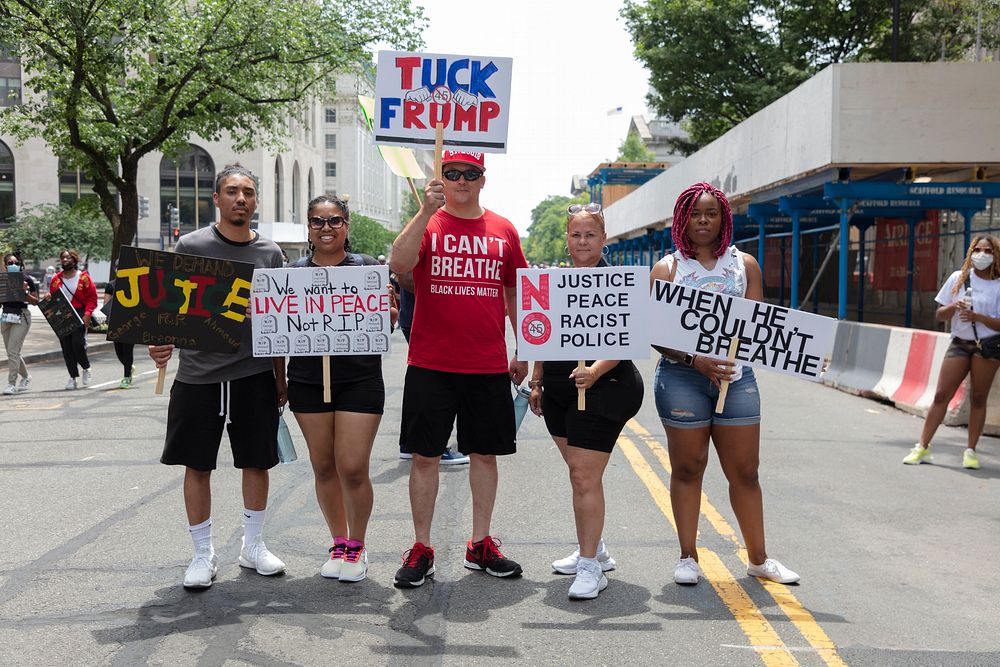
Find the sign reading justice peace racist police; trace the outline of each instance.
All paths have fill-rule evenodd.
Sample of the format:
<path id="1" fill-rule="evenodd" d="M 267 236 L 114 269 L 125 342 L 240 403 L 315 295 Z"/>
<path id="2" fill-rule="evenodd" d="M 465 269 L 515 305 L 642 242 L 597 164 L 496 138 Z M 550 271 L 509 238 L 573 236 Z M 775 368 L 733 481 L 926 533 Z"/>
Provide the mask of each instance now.
<path id="1" fill-rule="evenodd" d="M 145 345 L 174 345 L 179 348 L 213 352 L 237 352 L 245 334 L 253 264 L 222 259 L 166 252 L 123 246 L 119 260 L 107 338 L 113 341 Z"/>
<path id="2" fill-rule="evenodd" d="M 376 144 L 426 149 L 435 145 L 435 128 L 438 123 L 443 124 L 443 145 L 457 150 L 506 153 L 512 66 L 512 58 L 434 54 L 413 52 L 380 51 L 378 55 L 374 132 Z"/>
<path id="3" fill-rule="evenodd" d="M 517 273 L 517 322 L 518 358 L 522 360 L 576 361 L 590 359 L 614 359 L 619 360 L 648 358 L 650 353 L 649 322 L 649 268 L 629 266 L 573 269 L 519 269 Z"/>
<path id="4" fill-rule="evenodd" d="M 388 267 L 383 265 L 259 269 L 254 272 L 251 308 L 254 356 L 263 357 L 386 354 L 389 350 L 391 300 L 388 291 Z"/>
<path id="5" fill-rule="evenodd" d="M 832 349 L 837 323 L 834 319 L 766 303 L 657 280 L 652 291 L 652 340 L 654 344 L 693 354 L 722 359 L 728 358 L 732 337 L 739 338 L 734 359 L 736 363 L 818 381 L 823 370 L 824 360 Z"/>

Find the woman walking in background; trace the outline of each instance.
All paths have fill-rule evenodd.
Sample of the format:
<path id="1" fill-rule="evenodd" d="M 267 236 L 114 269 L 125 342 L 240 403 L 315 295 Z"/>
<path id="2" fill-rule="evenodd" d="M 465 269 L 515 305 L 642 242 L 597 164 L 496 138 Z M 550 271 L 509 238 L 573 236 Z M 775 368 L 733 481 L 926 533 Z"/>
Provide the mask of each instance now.
<path id="1" fill-rule="evenodd" d="M 11 395 L 28 390 L 31 379 L 21 353 L 22 346 L 31 325 L 31 315 L 27 304 L 37 304 L 39 300 L 39 286 L 37 281 L 25 272 L 22 260 L 12 252 L 4 256 L 5 270 L 10 274 L 16 274 L 15 279 L 22 279 L 25 292 L 25 301 L 4 301 L 0 313 L 0 330 L 8 359 L 8 382 L 3 392 L 4 395 Z"/>
<path id="2" fill-rule="evenodd" d="M 86 334 L 89 327 L 92 313 L 97 307 L 97 292 L 93 281 L 88 272 L 78 269 L 79 255 L 75 250 L 62 250 L 59 257 L 62 270 L 54 276 L 50 286 L 50 293 L 60 290 L 82 319 L 84 326 L 75 328 L 72 332 L 59 338 L 64 359 L 70 376 L 64 389 L 73 390 L 78 388 L 77 379 L 79 375 L 78 367 L 82 369 L 82 384 L 85 388 L 90 385 L 92 379 L 89 360 L 87 355 Z"/>
<path id="3" fill-rule="evenodd" d="M 931 440 L 944 418 L 949 403 L 966 376 L 970 377 L 970 408 L 966 450 L 963 454 L 963 468 L 980 469 L 976 448 L 985 424 L 987 401 L 994 377 L 1000 365 L 1000 358 L 987 358 L 990 346 L 981 344 L 983 340 L 1000 335 L 1000 244 L 994 236 L 980 235 L 972 240 L 961 268 L 950 275 L 934 299 L 940 306 L 935 313 L 938 320 L 950 320 L 952 339 L 943 359 L 934 398 L 925 420 L 920 439 L 902 461 L 909 465 L 933 462 L 930 450 Z"/>

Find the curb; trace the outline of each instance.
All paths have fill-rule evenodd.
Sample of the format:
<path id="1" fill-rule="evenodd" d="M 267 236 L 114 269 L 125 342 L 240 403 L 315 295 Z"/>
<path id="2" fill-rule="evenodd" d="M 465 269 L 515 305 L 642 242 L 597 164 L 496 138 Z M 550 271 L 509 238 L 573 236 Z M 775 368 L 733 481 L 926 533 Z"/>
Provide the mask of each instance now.
<path id="1" fill-rule="evenodd" d="M 22 355 L 24 362 L 29 365 L 34 364 L 43 363 L 55 360 L 62 360 L 62 353 L 61 349 L 45 351 Z M 87 349 L 88 354 L 103 352 L 108 349 L 113 349 L 113 341 L 103 341 L 92 343 L 88 340 Z M 0 362 L 0 369 L 6 369 L 10 359 L 2 359 Z"/>

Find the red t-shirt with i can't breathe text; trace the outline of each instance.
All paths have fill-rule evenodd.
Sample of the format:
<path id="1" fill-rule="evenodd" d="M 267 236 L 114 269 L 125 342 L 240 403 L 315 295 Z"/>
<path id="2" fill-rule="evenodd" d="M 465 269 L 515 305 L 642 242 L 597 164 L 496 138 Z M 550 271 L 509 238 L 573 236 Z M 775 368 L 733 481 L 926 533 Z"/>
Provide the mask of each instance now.
<path id="1" fill-rule="evenodd" d="M 422 368 L 457 373 L 502 373 L 508 370 L 505 329 L 506 310 L 504 288 L 516 286 L 516 270 L 527 266 L 516 230 L 510 221 L 488 210 L 478 219 L 458 218 L 440 209 L 432 216 L 423 235 L 418 263 L 413 270 L 416 297 L 410 340 L 408 363 Z"/>

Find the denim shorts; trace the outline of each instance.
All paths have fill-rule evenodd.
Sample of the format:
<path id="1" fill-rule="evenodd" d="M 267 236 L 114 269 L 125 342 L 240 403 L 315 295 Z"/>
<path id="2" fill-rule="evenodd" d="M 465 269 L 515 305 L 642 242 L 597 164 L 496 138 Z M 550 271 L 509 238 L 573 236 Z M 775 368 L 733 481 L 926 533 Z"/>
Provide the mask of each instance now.
<path id="1" fill-rule="evenodd" d="M 742 367 L 742 375 L 740 379 L 730 384 L 723 412 L 714 413 L 719 391 L 710 380 L 693 368 L 679 363 L 672 363 L 663 357 L 658 364 L 654 377 L 654 392 L 657 411 L 664 426 L 687 429 L 716 425 L 721 426 L 748 426 L 760 423 L 760 398 L 757 384 L 752 369 L 746 366 Z"/>

